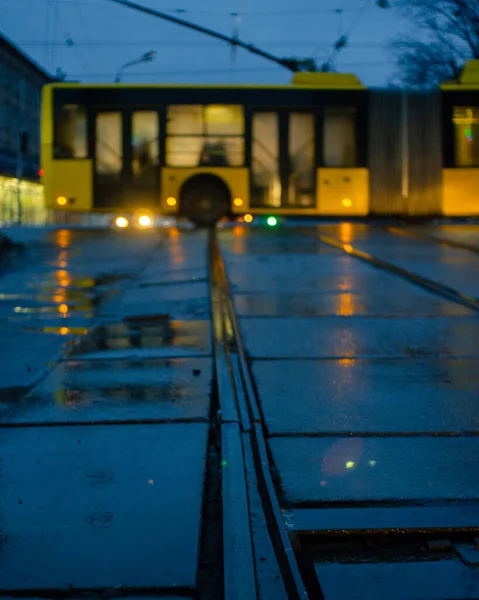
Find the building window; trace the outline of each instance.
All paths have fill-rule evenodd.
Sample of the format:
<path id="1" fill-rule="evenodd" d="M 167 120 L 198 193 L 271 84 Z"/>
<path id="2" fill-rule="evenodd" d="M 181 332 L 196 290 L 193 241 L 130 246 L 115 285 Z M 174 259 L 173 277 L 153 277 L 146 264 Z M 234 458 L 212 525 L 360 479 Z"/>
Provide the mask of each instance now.
<path id="1" fill-rule="evenodd" d="M 79 159 L 86 158 L 88 154 L 87 145 L 87 122 L 86 111 L 84 107 L 79 105 L 63 105 L 55 112 L 54 137 L 54 158 L 62 158 Z"/>
<path id="2" fill-rule="evenodd" d="M 479 167 L 479 107 L 453 107 L 453 120 L 455 132 L 455 165 L 459 167 Z"/>
<path id="3" fill-rule="evenodd" d="M 243 107 L 235 105 L 174 105 L 168 107 L 167 118 L 167 135 L 166 146 L 167 162 L 169 166 L 188 167 L 235 167 L 244 165 L 244 122 Z"/>
<path id="4" fill-rule="evenodd" d="M 327 167 L 352 167 L 356 165 L 356 110 L 351 107 L 326 107 L 324 111 L 323 154 L 324 165 Z"/>

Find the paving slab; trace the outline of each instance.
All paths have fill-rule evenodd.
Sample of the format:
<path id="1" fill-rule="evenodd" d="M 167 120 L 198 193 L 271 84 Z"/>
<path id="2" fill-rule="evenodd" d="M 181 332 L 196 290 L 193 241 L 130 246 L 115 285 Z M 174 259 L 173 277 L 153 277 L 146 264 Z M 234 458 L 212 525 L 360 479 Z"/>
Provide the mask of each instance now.
<path id="1" fill-rule="evenodd" d="M 211 358 L 195 359 L 156 359 L 144 361 L 123 360 L 103 361 L 66 361 L 61 363 L 26 396 L 20 399 L 14 398 L 0 402 L 0 422 L 9 424 L 44 423 L 81 423 L 131 421 L 208 420 L 212 374 Z"/>
<path id="2" fill-rule="evenodd" d="M 129 588 L 195 587 L 200 529 L 202 494 L 208 425 L 189 424 L 102 426 L 38 427 L 3 429 L 1 438 L 3 466 L 0 475 L 1 499 L 1 545 L 0 578 L 2 591 L 57 590 L 124 587 Z"/>
<path id="3" fill-rule="evenodd" d="M 71 342 L 70 338 L 57 335 L 53 336 L 47 333 L 33 331 L 29 332 L 11 328 L 12 329 L 0 331 L 1 365 L 0 388 L 4 390 L 13 387 L 19 387 L 28 388 L 45 375 L 54 365 L 69 349 Z"/>
<path id="4" fill-rule="evenodd" d="M 468 568 L 458 560 L 443 560 L 437 559 L 423 562 L 399 562 L 368 564 L 350 564 L 346 563 L 316 564 L 315 569 L 325 600 L 429 600 L 474 599 L 479 597 L 479 571 Z"/>
<path id="5" fill-rule="evenodd" d="M 286 500 L 293 504 L 336 502 L 413 501 L 479 500 L 479 481 L 477 477 L 479 466 L 479 437 L 381 437 L 311 437 L 271 438 L 269 443 Z"/>
<path id="6" fill-rule="evenodd" d="M 209 291 L 207 283 L 203 282 L 194 283 L 172 284 L 165 286 L 136 286 L 127 291 L 122 297 L 116 308 L 117 314 L 124 316 L 134 316 L 149 315 L 161 313 L 167 315 L 172 319 L 184 319 L 205 318 L 209 316 L 210 308 Z M 109 313 L 109 306 L 105 310 Z"/>
<path id="7" fill-rule="evenodd" d="M 379 316 L 396 317 L 413 316 L 417 317 L 432 316 L 471 316 L 476 313 L 472 310 L 455 303 L 424 292 L 405 283 L 403 290 L 395 294 L 374 291 L 368 294 L 364 293 L 339 292 L 335 293 L 314 290 L 308 293 L 287 292 L 284 285 L 284 290 L 276 293 L 249 294 L 235 293 L 235 305 L 238 316 L 247 316 L 287 317 L 293 315 L 300 317 L 317 316 Z"/>
<path id="8" fill-rule="evenodd" d="M 171 320 L 167 314 L 150 315 L 146 318 L 132 319 L 117 323 L 112 323 L 96 327 L 92 332 L 79 341 L 71 353 L 73 357 L 91 360 L 170 358 L 190 356 L 203 356 L 211 354 L 210 333 L 210 322 L 205 320 L 193 320 L 181 321 Z"/>
<path id="9" fill-rule="evenodd" d="M 380 360 L 375 361 L 344 359 L 340 360 L 321 360 L 259 361 L 253 363 L 253 372 L 263 413 L 270 435 L 342 433 L 449 433 L 479 432 L 479 360 Z"/>
<path id="10" fill-rule="evenodd" d="M 479 321 L 467 318 L 412 318 L 398 319 L 353 317 L 346 319 L 339 317 L 317 318 L 243 318 L 239 321 L 247 350 L 251 358 L 273 359 L 278 358 L 356 358 L 403 357 L 409 359 L 415 357 L 470 357 L 479 356 Z"/>

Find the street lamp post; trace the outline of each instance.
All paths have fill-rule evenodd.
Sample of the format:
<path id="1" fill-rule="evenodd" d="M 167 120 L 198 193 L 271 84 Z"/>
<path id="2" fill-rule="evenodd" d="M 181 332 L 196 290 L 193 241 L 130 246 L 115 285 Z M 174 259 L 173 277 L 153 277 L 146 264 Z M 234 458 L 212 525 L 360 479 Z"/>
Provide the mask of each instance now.
<path id="1" fill-rule="evenodd" d="M 156 51 L 149 51 L 143 55 L 139 58 L 129 62 L 125 63 L 119 70 L 115 78 L 115 83 L 120 83 L 123 72 L 126 68 L 134 65 L 146 62 L 150 62 L 155 59 L 156 55 Z"/>

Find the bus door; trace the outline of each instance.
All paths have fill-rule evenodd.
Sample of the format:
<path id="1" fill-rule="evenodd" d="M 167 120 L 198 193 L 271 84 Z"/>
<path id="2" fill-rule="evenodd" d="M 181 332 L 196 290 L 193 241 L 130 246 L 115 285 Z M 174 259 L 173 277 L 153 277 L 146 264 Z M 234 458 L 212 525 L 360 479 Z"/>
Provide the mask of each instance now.
<path id="1" fill-rule="evenodd" d="M 128 111 L 110 110 L 104 109 L 94 114 L 95 137 L 94 164 L 94 180 L 95 204 L 96 208 L 138 207 L 154 209 L 158 205 L 160 196 L 159 183 L 159 118 L 158 111 L 149 109 Z"/>
<path id="2" fill-rule="evenodd" d="M 315 168 L 316 158 L 316 120 L 314 111 L 281 109 L 269 111 L 258 110 L 253 112 L 251 120 L 252 134 L 251 163 L 251 203 L 251 208 L 314 209 L 316 205 L 316 172 Z"/>

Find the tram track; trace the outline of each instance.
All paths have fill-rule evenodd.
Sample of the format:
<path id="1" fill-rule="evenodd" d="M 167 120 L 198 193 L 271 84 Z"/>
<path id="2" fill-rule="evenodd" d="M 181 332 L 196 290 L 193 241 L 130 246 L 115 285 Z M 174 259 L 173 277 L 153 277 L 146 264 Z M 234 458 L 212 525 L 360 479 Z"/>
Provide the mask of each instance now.
<path id="1" fill-rule="evenodd" d="M 266 445 L 262 420 L 251 379 L 224 263 L 218 243 L 216 232 L 212 230 L 209 241 L 209 247 L 215 363 L 221 416 L 223 515 L 223 540 L 226 599 L 259 598 L 253 561 L 254 545 L 250 529 L 246 487 L 251 476 L 246 467 L 243 444 L 246 439 L 251 451 L 257 484 L 266 523 L 288 598 L 293 600 L 309 598 L 279 504 L 271 474 L 271 467 Z"/>
<path id="2" fill-rule="evenodd" d="M 468 251 L 479 255 L 479 246 L 447 238 L 435 236 L 421 231 L 416 231 L 402 227 L 387 226 L 385 230 L 394 235 L 417 239 L 425 241 L 431 241 L 444 246 Z"/>
<path id="3" fill-rule="evenodd" d="M 347 254 L 367 263 L 372 266 L 379 269 L 403 278 L 429 291 L 473 310 L 479 311 L 479 300 L 470 295 L 466 294 L 432 279 L 428 278 L 364 251 L 354 246 L 350 242 L 346 243 L 325 235 L 306 231 L 307 234 L 313 236 L 319 241 L 331 247 L 341 250 Z"/>
<path id="4" fill-rule="evenodd" d="M 330 598 L 331 586 L 323 566 L 338 560 L 338 551 L 350 555 L 352 562 L 370 561 L 371 553 L 377 557 L 363 568 L 365 573 L 376 564 L 388 564 L 388 552 L 401 562 L 400 555 L 405 551 L 414 566 L 414 560 L 428 560 L 438 542 L 445 538 L 448 553 L 465 561 L 461 548 L 470 547 L 479 527 L 476 504 L 467 501 L 430 505 L 426 502 L 401 501 L 367 505 L 359 503 L 331 503 L 293 504 L 286 502 L 274 476 L 275 468 L 269 454 L 268 439 L 234 305 L 233 296 L 216 232 L 211 232 L 209 242 L 210 273 L 216 378 L 218 387 L 222 445 L 221 455 L 223 500 L 222 507 L 224 583 L 225 598 L 270 598 L 259 593 L 254 534 L 251 525 L 251 511 L 246 510 L 248 481 L 255 478 L 268 533 L 288 598 Z M 477 311 L 479 303 L 476 299 L 329 237 L 306 230 L 307 234 L 328 245 L 384 271 L 403 278 L 440 296 Z M 248 467 L 248 454 L 252 457 L 253 474 Z M 233 566 L 246 565 L 241 574 Z M 237 481 L 241 476 L 246 482 L 238 487 Z"/>

